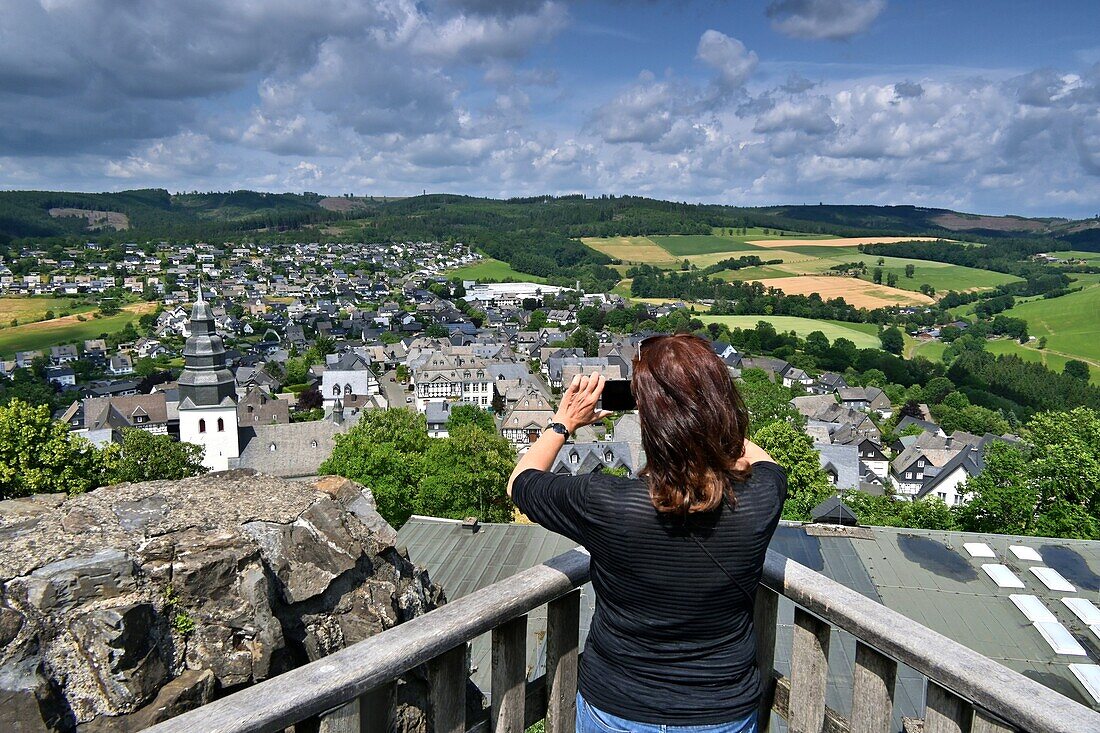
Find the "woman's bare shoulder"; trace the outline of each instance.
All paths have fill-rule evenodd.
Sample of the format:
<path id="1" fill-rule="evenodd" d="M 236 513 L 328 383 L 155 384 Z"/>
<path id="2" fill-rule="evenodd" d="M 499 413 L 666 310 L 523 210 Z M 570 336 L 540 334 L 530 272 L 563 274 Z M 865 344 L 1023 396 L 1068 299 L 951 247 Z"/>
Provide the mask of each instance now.
<path id="1" fill-rule="evenodd" d="M 762 462 L 774 462 L 774 459 L 762 448 L 748 439 L 745 439 L 744 444 L 745 451 L 742 458 L 751 464 Z"/>

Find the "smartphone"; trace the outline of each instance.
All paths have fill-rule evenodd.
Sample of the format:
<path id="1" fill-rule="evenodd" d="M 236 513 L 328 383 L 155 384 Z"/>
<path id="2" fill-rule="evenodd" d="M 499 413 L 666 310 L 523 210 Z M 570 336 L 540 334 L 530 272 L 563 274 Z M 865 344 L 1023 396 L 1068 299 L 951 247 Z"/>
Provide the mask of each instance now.
<path id="1" fill-rule="evenodd" d="M 636 410 L 637 405 L 631 390 L 631 382 L 627 380 L 607 380 L 604 386 L 601 397 L 601 409 L 616 412 Z"/>

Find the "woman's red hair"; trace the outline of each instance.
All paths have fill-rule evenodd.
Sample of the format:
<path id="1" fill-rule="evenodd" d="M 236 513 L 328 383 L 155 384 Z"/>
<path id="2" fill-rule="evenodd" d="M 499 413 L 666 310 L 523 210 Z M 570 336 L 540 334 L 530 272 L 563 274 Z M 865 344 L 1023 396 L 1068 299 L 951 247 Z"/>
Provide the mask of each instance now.
<path id="1" fill-rule="evenodd" d="M 738 463 L 743 456 L 748 424 L 747 409 L 726 367 L 705 340 L 690 334 L 656 336 L 644 341 L 635 360 L 631 388 L 639 409 L 642 442 L 648 463 L 641 473 L 648 479 L 651 500 L 659 512 L 683 515 L 711 511 L 719 507 L 724 494 L 733 500 L 733 484 L 747 479 L 750 474 L 749 466 Z"/>

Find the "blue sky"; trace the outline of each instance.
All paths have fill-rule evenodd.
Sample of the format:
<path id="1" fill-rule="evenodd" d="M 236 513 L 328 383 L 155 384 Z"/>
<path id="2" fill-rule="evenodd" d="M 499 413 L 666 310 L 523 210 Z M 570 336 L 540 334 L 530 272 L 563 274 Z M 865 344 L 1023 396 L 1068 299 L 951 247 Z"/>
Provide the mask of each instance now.
<path id="1" fill-rule="evenodd" d="M 0 188 L 107 190 L 155 186 L 176 190 L 252 189 L 400 195 L 429 190 L 505 197 L 545 193 L 632 193 L 679 200 L 755 205 L 807 202 L 913 204 L 987 213 L 1079 217 L 1100 215 L 1100 9 L 1092 2 L 902 2 L 898 0 L 643 1 L 495 0 L 241 0 L 231 3 L 218 0 L 0 0 Z"/>

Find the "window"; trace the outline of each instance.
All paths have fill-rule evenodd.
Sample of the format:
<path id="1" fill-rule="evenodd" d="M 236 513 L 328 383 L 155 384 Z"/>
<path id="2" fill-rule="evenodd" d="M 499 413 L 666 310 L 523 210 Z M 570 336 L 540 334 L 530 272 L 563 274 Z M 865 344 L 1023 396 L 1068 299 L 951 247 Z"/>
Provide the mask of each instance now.
<path id="1" fill-rule="evenodd" d="M 352 392 L 352 388 L 350 384 L 351 383 L 346 383 L 344 389 L 344 394 L 349 396 Z"/>
<path id="2" fill-rule="evenodd" d="M 334 385 L 332 392 L 333 396 L 340 396 L 341 392 L 340 386 L 338 385 Z"/>
<path id="3" fill-rule="evenodd" d="M 225 428 L 224 419 L 219 417 L 217 420 L 217 432 L 224 432 Z"/>
<path id="4" fill-rule="evenodd" d="M 912 479 L 912 472 L 906 472 L 905 474 L 905 478 L 908 479 Z"/>
<path id="5" fill-rule="evenodd" d="M 604 456 L 605 462 L 610 463 L 613 461 L 613 454 L 611 450 L 606 450 Z"/>
<path id="6" fill-rule="evenodd" d="M 252 414 L 254 410 L 253 406 L 252 405 L 248 405 L 246 409 L 247 414 Z"/>
<path id="7" fill-rule="evenodd" d="M 276 452 L 277 448 L 276 444 L 273 442 L 269 444 L 269 451 L 272 452 Z"/>
<path id="8" fill-rule="evenodd" d="M 200 419 L 198 425 L 199 433 L 206 433 L 206 423 L 205 419 Z"/>
<path id="9" fill-rule="evenodd" d="M 318 446 L 318 441 L 316 440 L 312 440 L 311 443 L 311 447 L 313 448 L 317 448 Z"/>
<path id="10" fill-rule="evenodd" d="M 579 462 L 579 457 L 577 453 L 574 452 L 570 454 L 570 463 L 574 464 L 578 464 Z"/>

